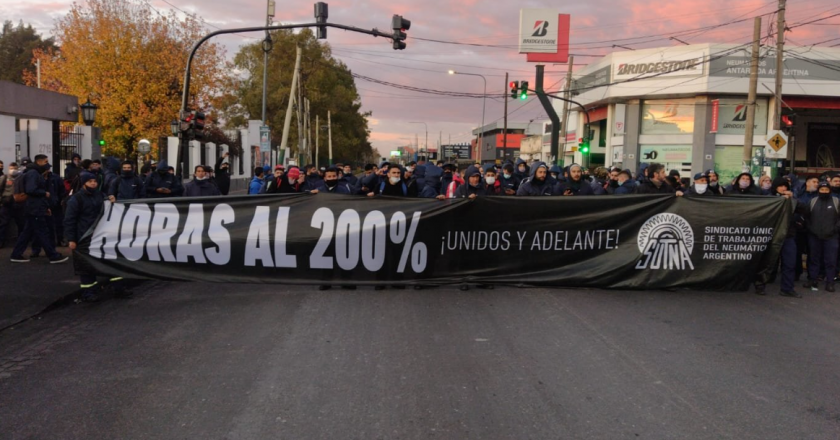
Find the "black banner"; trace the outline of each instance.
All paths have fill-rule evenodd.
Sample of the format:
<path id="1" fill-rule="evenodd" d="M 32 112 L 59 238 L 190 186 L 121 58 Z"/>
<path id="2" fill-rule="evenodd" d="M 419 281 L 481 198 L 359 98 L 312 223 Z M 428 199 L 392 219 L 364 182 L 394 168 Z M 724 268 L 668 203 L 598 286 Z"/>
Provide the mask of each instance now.
<path id="1" fill-rule="evenodd" d="M 691 288 L 707 290 L 744 290 L 756 279 L 766 280 L 777 260 L 791 211 L 785 198 L 749 197 L 678 198 L 667 196 L 577 197 L 493 197 L 455 200 L 371 198 L 317 194 L 287 195 L 243 196 L 106 203 L 102 217 L 76 250 L 77 270 L 111 276 L 228 283 L 332 284 L 373 285 L 379 284 L 436 285 L 462 283 L 634 289 Z"/>

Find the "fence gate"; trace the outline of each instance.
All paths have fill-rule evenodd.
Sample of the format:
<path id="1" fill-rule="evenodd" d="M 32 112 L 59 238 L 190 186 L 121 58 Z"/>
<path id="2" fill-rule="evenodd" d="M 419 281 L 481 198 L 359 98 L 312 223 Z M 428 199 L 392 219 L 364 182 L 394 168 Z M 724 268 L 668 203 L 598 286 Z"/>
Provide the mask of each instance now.
<path id="1" fill-rule="evenodd" d="M 84 136 L 81 130 L 81 126 L 69 126 L 59 125 L 57 135 L 59 148 L 53 150 L 53 160 L 54 165 L 53 172 L 62 176 L 67 164 L 72 161 L 72 155 L 75 153 L 81 155 Z"/>

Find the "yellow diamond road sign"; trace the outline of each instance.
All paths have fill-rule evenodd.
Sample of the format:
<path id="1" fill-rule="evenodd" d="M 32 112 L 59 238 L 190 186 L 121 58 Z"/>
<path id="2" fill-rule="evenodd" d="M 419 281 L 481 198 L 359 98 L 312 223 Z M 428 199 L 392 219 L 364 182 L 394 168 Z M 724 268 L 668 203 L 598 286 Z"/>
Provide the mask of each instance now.
<path id="1" fill-rule="evenodd" d="M 772 148 L 777 152 L 786 146 L 787 141 L 778 133 L 767 141 L 768 145 Z"/>

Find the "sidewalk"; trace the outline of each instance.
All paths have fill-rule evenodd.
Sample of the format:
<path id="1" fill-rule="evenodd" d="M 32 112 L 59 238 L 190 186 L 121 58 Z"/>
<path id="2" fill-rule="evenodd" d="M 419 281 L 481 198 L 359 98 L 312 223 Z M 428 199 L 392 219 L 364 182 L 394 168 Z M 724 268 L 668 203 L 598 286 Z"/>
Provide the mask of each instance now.
<path id="1" fill-rule="evenodd" d="M 13 246 L 6 246 L 0 252 L 0 281 L 2 285 L 0 289 L 0 329 L 4 328 L 40 313 L 50 305 L 79 289 L 79 279 L 74 273 L 72 258 L 63 264 L 50 264 L 49 259 L 44 256 L 37 258 L 32 258 L 29 263 L 11 263 L 10 258 Z M 67 247 L 56 248 L 59 253 L 70 256 L 71 252 Z M 30 255 L 28 250 L 25 255 Z"/>

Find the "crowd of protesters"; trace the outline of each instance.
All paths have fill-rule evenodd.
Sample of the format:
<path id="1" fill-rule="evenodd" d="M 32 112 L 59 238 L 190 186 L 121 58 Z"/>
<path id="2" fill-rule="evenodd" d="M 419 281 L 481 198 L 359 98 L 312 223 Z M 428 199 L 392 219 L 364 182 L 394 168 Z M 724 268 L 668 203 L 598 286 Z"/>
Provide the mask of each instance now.
<path id="1" fill-rule="evenodd" d="M 794 213 L 785 238 L 780 259 L 781 295 L 800 298 L 793 285 L 803 273 L 803 256 L 807 255 L 806 288 L 817 291 L 822 281 L 825 291 L 834 292 L 837 270 L 840 215 L 840 173 L 808 178 L 803 182 L 793 175 L 773 179 L 763 176 L 756 182 L 750 173 L 742 173 L 725 185 L 713 169 L 694 175 L 692 181 L 683 180 L 678 170 L 667 171 L 661 163 L 641 164 L 638 174 L 618 168 L 595 168 L 593 172 L 577 164 L 562 168 L 537 161 L 529 164 L 520 159 L 516 163 L 472 165 L 464 169 L 449 163 L 411 162 L 404 166 L 396 163 L 369 164 L 356 176 L 348 163 L 319 169 L 311 164 L 300 168 L 296 166 L 256 167 L 247 194 L 330 193 L 371 197 L 383 196 L 440 199 L 488 197 L 584 196 L 644 194 L 670 194 L 680 197 L 717 197 L 740 195 L 784 197 L 795 200 Z M 7 166 L 0 162 L 0 247 L 5 246 L 8 225 L 15 223 L 18 233 L 11 256 L 11 263 L 27 263 L 44 252 L 50 263 L 59 264 L 69 260 L 55 249 L 63 246 L 73 250 L 84 233 L 95 223 L 106 199 L 115 202 L 144 198 L 195 197 L 228 195 L 231 187 L 230 165 L 227 152 L 214 166 L 198 165 L 193 170 L 194 179 L 184 184 L 165 160 L 145 165 L 138 173 L 133 162 L 109 158 L 104 162 L 73 156 L 62 177 L 52 172 L 47 156 L 41 155 Z M 82 275 L 83 301 L 97 301 L 100 288 L 94 276 Z M 131 295 L 120 278 L 114 278 L 105 286 L 119 296 Z M 765 294 L 765 286 L 756 282 L 756 293 Z M 29 257 L 23 255 L 31 247 Z"/>

